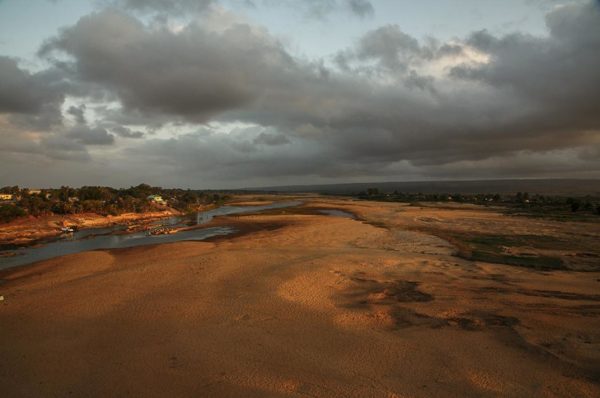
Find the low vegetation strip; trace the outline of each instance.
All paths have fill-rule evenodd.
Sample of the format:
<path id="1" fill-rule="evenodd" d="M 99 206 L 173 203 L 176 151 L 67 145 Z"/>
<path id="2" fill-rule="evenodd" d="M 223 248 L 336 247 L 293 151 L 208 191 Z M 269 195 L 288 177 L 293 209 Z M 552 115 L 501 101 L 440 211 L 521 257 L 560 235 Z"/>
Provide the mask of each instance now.
<path id="1" fill-rule="evenodd" d="M 423 231 L 435 235 L 452 243 L 457 249 L 457 256 L 472 261 L 478 261 L 524 267 L 542 270 L 566 270 L 570 268 L 559 256 L 545 255 L 539 251 L 563 249 L 567 242 L 555 237 L 542 235 L 507 235 L 485 234 L 465 232 L 428 229 Z"/>
<path id="2" fill-rule="evenodd" d="M 479 261 L 491 263 L 497 263 L 532 268 L 542 270 L 566 270 L 568 268 L 560 258 L 556 257 L 536 255 L 532 256 L 498 254 L 480 250 L 472 250 L 470 254 L 467 258 L 474 261 Z"/>
<path id="3" fill-rule="evenodd" d="M 514 194 L 482 194 L 446 193 L 430 193 L 400 192 L 396 191 L 390 192 L 383 192 L 376 188 L 371 188 L 364 191 L 353 194 L 358 199 L 389 202 L 401 202 L 419 205 L 426 203 L 434 203 L 438 207 L 444 204 L 475 204 L 500 209 L 506 214 L 550 219 L 558 221 L 587 221 L 596 222 L 600 221 L 600 197 L 592 195 L 577 197 L 571 197 L 556 195 L 550 195 L 530 194 L 526 192 L 518 192 Z"/>

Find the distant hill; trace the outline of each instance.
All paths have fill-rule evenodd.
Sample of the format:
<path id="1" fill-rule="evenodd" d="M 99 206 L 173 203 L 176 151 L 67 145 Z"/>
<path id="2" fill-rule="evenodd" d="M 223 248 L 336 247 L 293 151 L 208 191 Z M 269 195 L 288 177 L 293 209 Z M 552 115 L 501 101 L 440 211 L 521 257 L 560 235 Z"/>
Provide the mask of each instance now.
<path id="1" fill-rule="evenodd" d="M 399 182 L 350 183 L 338 184 L 306 185 L 275 186 L 267 187 L 249 188 L 243 189 L 248 191 L 279 192 L 291 193 L 310 192 L 332 194 L 353 194 L 371 188 L 376 188 L 383 192 L 431 193 L 491 194 L 495 193 L 504 194 L 513 194 L 519 192 L 524 192 L 547 195 L 570 195 L 574 196 L 591 195 L 600 195 L 600 179 L 516 179 L 512 180 L 487 180 L 465 181 L 433 181 Z"/>

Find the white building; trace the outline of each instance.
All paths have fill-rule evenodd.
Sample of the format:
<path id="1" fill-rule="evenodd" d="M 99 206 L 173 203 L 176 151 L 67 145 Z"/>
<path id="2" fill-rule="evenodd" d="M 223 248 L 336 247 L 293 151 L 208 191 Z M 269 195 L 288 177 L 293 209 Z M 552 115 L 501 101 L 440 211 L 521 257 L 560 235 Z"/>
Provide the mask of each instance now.
<path id="1" fill-rule="evenodd" d="M 159 204 L 166 204 L 166 202 L 162 197 L 161 195 L 149 195 L 147 198 L 148 201 Z"/>

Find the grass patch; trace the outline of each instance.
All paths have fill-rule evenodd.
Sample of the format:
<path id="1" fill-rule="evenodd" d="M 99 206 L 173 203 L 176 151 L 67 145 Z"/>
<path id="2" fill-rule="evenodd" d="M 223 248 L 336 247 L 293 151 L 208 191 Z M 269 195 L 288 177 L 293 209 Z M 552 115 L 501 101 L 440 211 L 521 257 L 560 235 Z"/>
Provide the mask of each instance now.
<path id="1" fill-rule="evenodd" d="M 596 223 L 600 222 L 600 215 L 590 212 L 586 212 L 582 211 L 574 212 L 561 208 L 551 207 L 538 207 L 506 206 L 502 211 L 505 215 L 544 219 L 565 222 L 585 222 Z"/>
<path id="2" fill-rule="evenodd" d="M 538 249 L 558 249 L 562 248 L 566 249 L 572 246 L 572 242 L 567 242 L 555 237 L 542 235 L 478 235 L 471 237 L 466 237 L 466 240 L 471 244 L 475 246 L 482 246 L 486 249 L 496 249 L 502 251 L 502 246 L 509 247 L 524 247 L 522 246 L 532 247 Z"/>
<path id="3" fill-rule="evenodd" d="M 542 270 L 565 270 L 567 268 L 561 259 L 557 257 L 543 256 L 521 256 L 511 255 L 479 250 L 472 250 L 468 258 L 468 260 L 511 265 L 537 269 Z"/>
<path id="4" fill-rule="evenodd" d="M 520 248 L 529 247 L 535 249 L 559 249 L 573 244 L 555 237 L 540 235 L 504 235 L 484 234 L 464 233 L 453 231 L 428 230 L 427 232 L 449 241 L 458 249 L 458 256 L 467 260 L 510 265 L 543 270 L 563 270 L 568 269 L 560 257 L 555 257 L 535 254 L 519 255 L 507 252 L 506 248 Z"/>

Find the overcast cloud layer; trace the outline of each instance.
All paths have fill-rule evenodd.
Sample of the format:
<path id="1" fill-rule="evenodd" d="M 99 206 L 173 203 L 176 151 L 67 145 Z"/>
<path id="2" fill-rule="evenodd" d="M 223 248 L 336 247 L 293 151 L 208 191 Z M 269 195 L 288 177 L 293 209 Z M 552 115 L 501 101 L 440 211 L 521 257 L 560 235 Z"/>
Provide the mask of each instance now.
<path id="1" fill-rule="evenodd" d="M 0 55 L 0 152 L 5 166 L 0 172 L 0 185 L 19 184 L 31 185 L 88 184 L 130 185 L 143 181 L 164 186 L 219 187 L 381 180 L 529 177 L 600 177 L 600 2 L 574 1 L 551 7 L 546 16 L 547 36 L 535 36 L 520 31 L 498 37 L 485 29 L 443 43 L 434 36 L 422 40 L 404 32 L 401 25 L 386 25 L 364 32 L 354 43 L 324 59 L 298 54 L 266 29 L 223 7 L 217 0 L 97 1 L 98 9 L 44 40 L 37 54 L 45 67 L 30 71 L 21 60 Z M 358 21 L 376 14 L 376 3 L 365 0 L 310 0 L 302 4 L 279 2 L 277 6 L 295 8 L 306 17 L 323 18 L 332 13 L 346 13 Z M 239 8 L 275 7 L 269 0 L 239 1 Z"/>

